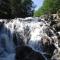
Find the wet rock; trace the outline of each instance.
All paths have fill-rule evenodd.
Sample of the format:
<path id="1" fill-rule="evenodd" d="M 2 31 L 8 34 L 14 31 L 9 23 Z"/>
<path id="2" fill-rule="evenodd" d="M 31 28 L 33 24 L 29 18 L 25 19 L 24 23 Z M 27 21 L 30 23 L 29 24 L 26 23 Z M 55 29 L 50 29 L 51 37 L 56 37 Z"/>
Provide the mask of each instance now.
<path id="1" fill-rule="evenodd" d="M 57 49 L 56 48 L 51 59 L 52 60 L 60 60 L 60 48 Z"/>
<path id="2" fill-rule="evenodd" d="M 27 46 L 20 46 L 22 47 L 17 47 L 16 52 L 16 60 L 45 60 L 45 58 L 42 54 L 35 51 L 31 48 Z"/>
<path id="3" fill-rule="evenodd" d="M 56 31 L 60 31 L 60 23 L 57 23 L 55 26 Z"/>
<path id="4" fill-rule="evenodd" d="M 42 36 L 41 42 L 42 40 L 41 44 L 42 43 L 44 50 L 44 51 L 46 54 L 44 55 L 48 58 L 51 58 L 53 55 L 53 53 L 56 48 L 54 45 L 54 41 L 49 37 L 48 36 L 44 36 L 43 38 Z"/>

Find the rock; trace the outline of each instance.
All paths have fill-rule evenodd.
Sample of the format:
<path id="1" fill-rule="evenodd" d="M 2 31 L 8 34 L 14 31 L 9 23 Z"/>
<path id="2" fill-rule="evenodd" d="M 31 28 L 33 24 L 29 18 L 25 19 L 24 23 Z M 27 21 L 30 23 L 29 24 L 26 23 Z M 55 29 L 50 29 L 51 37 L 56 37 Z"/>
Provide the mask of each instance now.
<path id="1" fill-rule="evenodd" d="M 52 60 L 60 60 L 60 48 L 59 48 L 55 50 L 51 59 Z"/>
<path id="2" fill-rule="evenodd" d="M 42 54 L 35 51 L 31 48 L 27 46 L 20 46 L 22 47 L 17 47 L 16 52 L 16 60 L 45 60 L 45 58 Z"/>
<path id="3" fill-rule="evenodd" d="M 55 25 L 55 29 L 58 31 L 60 31 L 60 22 Z"/>
<path id="4" fill-rule="evenodd" d="M 48 45 L 52 44 L 52 39 L 51 38 L 47 36 L 43 36 L 41 39 L 43 45 Z"/>
<path id="5" fill-rule="evenodd" d="M 43 36 L 45 37 L 42 37 L 41 41 L 43 42 L 41 42 L 44 48 L 44 52 L 47 54 L 44 55 L 48 58 L 51 58 L 53 55 L 53 53 L 56 48 L 54 45 L 54 44 L 53 40 L 49 37 L 47 36 Z"/>

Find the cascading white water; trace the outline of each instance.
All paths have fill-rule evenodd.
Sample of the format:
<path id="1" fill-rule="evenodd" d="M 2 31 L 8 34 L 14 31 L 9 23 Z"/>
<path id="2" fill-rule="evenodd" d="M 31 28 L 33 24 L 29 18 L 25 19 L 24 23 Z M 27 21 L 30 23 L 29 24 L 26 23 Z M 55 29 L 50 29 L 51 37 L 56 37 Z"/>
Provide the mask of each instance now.
<path id="1" fill-rule="evenodd" d="M 15 48 L 13 43 L 13 39 L 12 34 L 9 28 L 8 30 L 7 27 L 6 27 L 4 22 L 3 24 L 3 20 L 0 20 L 0 60 L 6 60 L 6 56 L 7 58 L 9 54 L 10 56 L 11 52 L 13 55 L 15 52 Z"/>
<path id="2" fill-rule="evenodd" d="M 4 49 L 6 49 L 6 51 L 12 53 L 14 52 L 13 33 L 14 33 L 14 31 L 20 34 L 20 36 L 19 37 L 21 37 L 21 36 L 23 37 L 23 40 L 25 44 L 34 49 L 35 51 L 43 52 L 43 47 L 41 43 L 41 39 L 42 37 L 47 36 L 47 37 L 50 37 L 48 36 L 49 33 L 48 32 L 49 32 L 49 30 L 50 30 L 51 33 L 54 34 L 51 36 L 54 37 L 55 35 L 54 31 L 52 29 L 50 29 L 49 25 L 50 26 L 50 23 L 47 23 L 47 21 L 44 20 L 44 19 L 41 19 L 37 17 L 37 18 L 32 18 L 33 17 L 25 18 L 25 19 L 22 19 L 22 18 L 13 19 L 11 21 L 7 22 L 7 20 L 5 21 L 4 26 L 3 28 L 1 28 L 2 30 L 0 31 L 0 34 L 1 36 L 0 36 L 0 41 L 3 40 L 3 41 L 5 45 L 4 46 L 5 46 L 5 48 L 2 47 L 0 44 L 1 50 L 0 51 L 1 52 L 1 50 L 3 51 Z M 4 44 L 0 42 L 1 44 Z M 3 19 L 2 21 L 4 21 Z M 11 54 L 10 57 L 11 57 Z M 18 37 L 17 38 L 18 39 Z M 4 40 L 4 39 L 6 39 Z M 5 27 L 5 28 L 4 28 Z M 49 29 L 49 30 L 48 30 Z M 54 38 L 53 38 L 54 39 Z M 8 55 L 8 54 L 7 54 Z M 13 55 L 14 55 L 14 54 Z"/>

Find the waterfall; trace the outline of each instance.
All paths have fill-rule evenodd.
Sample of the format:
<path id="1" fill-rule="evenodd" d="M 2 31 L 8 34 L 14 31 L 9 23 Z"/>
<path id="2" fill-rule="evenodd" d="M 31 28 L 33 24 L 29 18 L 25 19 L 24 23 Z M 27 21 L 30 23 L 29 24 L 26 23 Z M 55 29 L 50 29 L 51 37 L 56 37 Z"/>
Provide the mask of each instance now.
<path id="1" fill-rule="evenodd" d="M 43 46 L 42 42 L 44 43 L 48 41 L 44 41 L 44 42 L 41 40 L 45 40 L 42 38 L 45 37 L 50 40 L 49 41 L 51 43 L 52 43 L 52 39 L 53 39 L 55 43 L 55 41 L 54 39 L 58 39 L 55 37 L 57 37 L 53 29 L 50 28 L 50 22 L 45 21 L 44 19 L 40 19 L 39 17 L 31 18 L 33 17 L 29 17 L 27 18 L 17 18 L 13 19 L 10 21 L 5 20 L 1 19 L 2 22 L 1 23 L 4 21 L 4 22 L 0 27 L 0 53 L 3 53 L 1 54 L 0 55 L 0 57 L 4 57 L 8 56 L 9 57 L 10 56 L 10 58 L 12 54 L 12 56 L 16 55 L 15 54 L 15 48 L 18 46 L 21 46 L 21 44 L 26 45 L 30 47 L 34 50 L 39 52 L 40 53 L 45 54 L 44 50 L 44 46 Z M 14 40 L 15 42 L 16 44 L 17 42 L 17 46 L 14 44 Z M 16 38 L 15 37 L 15 39 L 14 39 L 13 40 L 14 34 Z M 15 41 L 15 40 L 16 39 L 17 41 Z M 8 55 L 10 54 L 11 54 L 11 55 Z M 6 59 L 8 59 L 7 57 Z"/>
<path id="2" fill-rule="evenodd" d="M 13 41 L 12 33 L 11 33 L 10 29 L 9 29 L 4 25 L 6 24 L 2 22 L 5 22 L 3 20 L 1 21 L 0 19 L 0 60 L 5 60 L 7 58 L 4 58 L 8 56 L 12 53 L 13 54 L 15 54 L 15 49 Z"/>

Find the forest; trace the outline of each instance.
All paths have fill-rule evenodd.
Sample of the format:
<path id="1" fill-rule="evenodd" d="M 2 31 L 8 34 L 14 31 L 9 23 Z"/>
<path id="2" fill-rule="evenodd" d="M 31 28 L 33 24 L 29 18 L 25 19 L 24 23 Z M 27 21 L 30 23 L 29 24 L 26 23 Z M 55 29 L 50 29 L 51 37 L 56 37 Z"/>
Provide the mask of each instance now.
<path id="1" fill-rule="evenodd" d="M 30 16 L 33 16 L 34 11 L 34 7 L 33 2 L 32 0 L 0 0 L 0 18 L 4 18 L 2 19 L 6 18 L 4 19 L 15 18 L 22 17 L 22 18 Z"/>
<path id="2" fill-rule="evenodd" d="M 34 16 L 40 16 L 50 12 L 52 14 L 58 13 L 57 12 L 60 8 L 60 0 L 44 0 L 42 7 L 40 7 L 36 12 L 35 10 Z"/>

